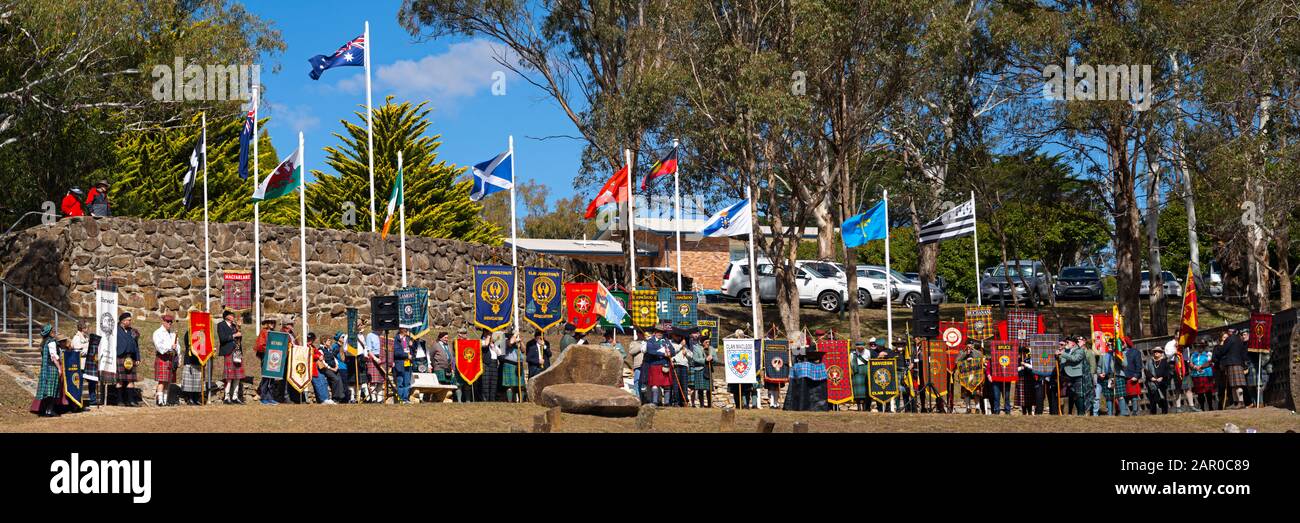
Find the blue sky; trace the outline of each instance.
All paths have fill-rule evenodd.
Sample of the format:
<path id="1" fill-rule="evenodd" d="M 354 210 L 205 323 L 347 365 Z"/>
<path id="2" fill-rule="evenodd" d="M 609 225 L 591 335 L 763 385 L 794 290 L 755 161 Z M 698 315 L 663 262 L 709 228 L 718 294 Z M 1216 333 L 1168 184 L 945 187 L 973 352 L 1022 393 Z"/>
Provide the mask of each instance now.
<path id="1" fill-rule="evenodd" d="M 304 3 L 262 0 L 244 2 L 249 11 L 274 24 L 287 47 L 283 54 L 263 56 L 261 80 L 265 89 L 259 116 L 271 118 L 266 127 L 277 150 L 282 156 L 295 149 L 298 130 L 304 132 L 307 168 L 334 174 L 324 162 L 323 146 L 340 144 L 334 133 L 343 133 L 342 119 L 357 120 L 353 113 L 365 109 L 365 68 L 339 67 L 328 70 L 316 81 L 310 80 L 308 58 L 318 54 L 329 55 L 346 42 L 362 34 L 366 20 L 370 22 L 371 44 L 372 101 L 376 109 L 389 94 L 397 101 L 430 102 L 431 134 L 442 134 L 439 157 L 461 167 L 487 160 L 506 149 L 508 135 L 515 135 L 517 181 L 536 180 L 551 188 L 551 201 L 574 194 L 573 179 L 580 167 L 583 142 L 569 139 L 538 140 L 534 137 L 578 134 L 556 102 L 491 59 L 501 49 L 486 40 L 448 39 L 418 43 L 396 23 L 400 0 L 354 2 L 326 0 Z M 493 71 L 506 73 L 506 95 L 494 96 L 491 91 Z M 280 72 L 271 72 L 278 63 Z"/>

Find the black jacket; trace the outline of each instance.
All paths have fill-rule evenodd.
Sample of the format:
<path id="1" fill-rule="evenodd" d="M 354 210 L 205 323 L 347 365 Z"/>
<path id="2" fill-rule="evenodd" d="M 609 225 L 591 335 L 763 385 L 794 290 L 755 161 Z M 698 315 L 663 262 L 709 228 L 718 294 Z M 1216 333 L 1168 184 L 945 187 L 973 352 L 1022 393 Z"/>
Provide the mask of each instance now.
<path id="1" fill-rule="evenodd" d="M 1214 361 L 1223 366 L 1232 365 L 1245 365 L 1246 357 L 1246 350 L 1245 343 L 1238 335 L 1233 335 L 1228 338 L 1225 343 L 1215 348 L 1213 352 L 1213 357 Z"/>
<path id="2" fill-rule="evenodd" d="M 222 357 L 233 353 L 237 344 L 237 339 L 233 336 L 237 331 L 237 327 L 232 327 L 224 320 L 218 322 L 217 329 L 219 348 L 219 353 Z"/>

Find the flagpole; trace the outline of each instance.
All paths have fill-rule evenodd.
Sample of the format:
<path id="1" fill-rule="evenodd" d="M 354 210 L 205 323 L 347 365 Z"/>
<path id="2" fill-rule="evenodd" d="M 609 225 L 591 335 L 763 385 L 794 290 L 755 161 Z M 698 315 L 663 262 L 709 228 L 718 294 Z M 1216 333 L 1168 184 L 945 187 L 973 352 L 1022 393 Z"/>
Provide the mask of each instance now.
<path id="1" fill-rule="evenodd" d="M 398 151 L 397 156 L 397 167 L 399 175 L 399 181 L 402 185 L 397 189 L 399 192 L 399 215 L 401 263 L 401 283 L 403 287 L 407 287 L 407 266 L 405 218 L 405 197 L 403 169 L 403 155 L 402 151 Z"/>
<path id="2" fill-rule="evenodd" d="M 298 167 L 301 171 L 299 182 L 300 212 L 300 273 L 302 328 L 299 335 L 306 337 L 309 332 L 308 327 L 307 304 L 306 267 L 305 228 L 305 178 L 307 171 L 305 167 L 305 154 L 301 155 Z M 299 132 L 299 151 L 305 153 L 303 133 Z"/>
<path id="3" fill-rule="evenodd" d="M 892 305 L 892 291 L 894 286 L 892 272 L 890 265 L 890 231 L 888 195 L 887 188 L 882 193 L 884 204 L 885 251 L 886 287 L 887 331 L 888 346 L 892 346 L 893 340 Z"/>
<path id="4" fill-rule="evenodd" d="M 751 189 L 747 185 L 746 190 L 746 197 L 751 215 L 750 224 L 750 230 L 748 241 L 748 249 L 751 301 L 751 311 L 752 333 L 755 338 L 759 338 L 761 334 L 759 330 L 760 302 L 760 293 L 757 284 L 757 262 L 754 249 L 755 235 L 759 229 L 756 224 L 757 220 L 752 219 L 757 210 L 754 206 Z"/>
<path id="5" fill-rule="evenodd" d="M 508 155 L 510 159 L 511 184 L 510 191 L 511 231 L 512 269 L 516 277 L 512 290 L 517 298 L 517 287 L 519 283 L 518 272 L 518 257 L 517 240 L 515 182 L 513 136 L 509 134 L 508 139 Z M 512 302 L 512 314 L 513 332 L 517 337 L 519 333 L 518 310 L 518 303 Z M 517 361 L 517 367 L 520 362 Z"/>
<path id="6" fill-rule="evenodd" d="M 677 164 L 674 168 L 674 199 L 675 217 L 674 221 L 675 225 L 676 244 L 675 248 L 676 252 L 677 292 L 683 292 L 681 249 L 681 223 L 680 200 L 680 187 L 679 180 L 680 158 L 676 158 Z M 674 138 L 673 143 L 674 152 L 679 147 L 679 141 Z"/>
<path id="7" fill-rule="evenodd" d="M 201 113 L 202 131 L 202 143 L 201 147 L 203 159 L 203 176 L 204 180 L 203 184 L 204 202 L 204 250 L 205 272 L 205 288 L 204 311 L 210 313 L 210 255 L 209 232 L 208 177 L 208 162 L 206 146 L 206 113 Z"/>
<path id="8" fill-rule="evenodd" d="M 974 239 L 974 257 L 977 304 L 982 306 L 982 295 L 980 291 L 980 285 L 981 275 L 979 263 L 978 234 L 977 219 L 973 229 Z M 972 216 L 973 218 L 977 216 L 975 208 L 975 194 L 973 190 L 971 192 Z"/>
<path id="9" fill-rule="evenodd" d="M 631 154 L 630 149 L 625 149 L 625 168 L 627 169 L 628 179 L 627 185 L 628 189 L 628 221 L 629 243 L 630 291 L 635 291 L 637 282 L 634 224 L 634 200 L 635 198 L 633 190 L 635 177 L 633 176 Z"/>
<path id="10" fill-rule="evenodd" d="M 366 20 L 364 32 L 364 61 L 366 84 L 367 128 L 367 143 L 369 178 L 369 193 L 370 199 L 369 204 L 371 225 L 370 232 L 376 232 L 375 198 L 374 177 L 373 128 L 372 91 L 371 80 L 371 57 L 370 49 L 372 45 L 368 22 Z"/>
<path id="11" fill-rule="evenodd" d="M 255 264 L 253 277 L 255 314 L 255 324 L 260 330 L 261 320 L 260 291 L 260 202 L 254 200 L 254 230 L 255 248 L 254 252 Z M 258 152 L 258 128 L 259 92 L 260 86 L 253 86 L 253 93 L 253 150 L 253 184 L 255 191 L 259 185 Z"/>

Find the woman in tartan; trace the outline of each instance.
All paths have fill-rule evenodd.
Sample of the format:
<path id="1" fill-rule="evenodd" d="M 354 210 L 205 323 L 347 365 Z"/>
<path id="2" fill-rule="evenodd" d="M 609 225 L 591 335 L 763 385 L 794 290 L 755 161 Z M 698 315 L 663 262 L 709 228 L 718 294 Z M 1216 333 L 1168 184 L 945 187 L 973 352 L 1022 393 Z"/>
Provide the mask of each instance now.
<path id="1" fill-rule="evenodd" d="M 693 332 L 687 342 L 689 351 L 688 357 L 689 361 L 689 387 L 694 393 L 697 404 L 703 408 L 706 404 L 706 398 L 712 386 L 707 372 L 707 368 L 711 361 L 700 342 L 698 332 Z"/>
<path id="2" fill-rule="evenodd" d="M 519 362 L 522 349 L 518 333 L 513 333 L 506 347 L 501 366 L 501 388 L 505 390 L 507 402 L 524 402 L 525 382 L 526 377 L 522 374 L 523 370 Z"/>
<path id="3" fill-rule="evenodd" d="M 181 342 L 183 357 L 183 364 L 181 378 L 181 389 L 184 400 L 190 405 L 198 405 L 202 403 L 203 379 L 203 367 L 197 355 L 190 350 L 190 334 L 188 329 L 181 338 Z"/>
<path id="4" fill-rule="evenodd" d="M 1212 410 L 1215 403 L 1215 385 L 1212 362 L 1212 355 L 1205 344 L 1196 344 L 1190 357 L 1190 373 L 1193 384 L 1192 391 L 1195 397 L 1195 403 L 1200 404 L 1202 410 Z"/>
<path id="5" fill-rule="evenodd" d="M 47 324 L 42 327 L 41 356 L 41 367 L 35 397 L 31 407 L 31 412 L 43 417 L 50 417 L 59 415 L 56 408 L 60 394 L 60 377 L 61 373 L 59 341 L 67 338 L 52 336 L 52 326 Z"/>

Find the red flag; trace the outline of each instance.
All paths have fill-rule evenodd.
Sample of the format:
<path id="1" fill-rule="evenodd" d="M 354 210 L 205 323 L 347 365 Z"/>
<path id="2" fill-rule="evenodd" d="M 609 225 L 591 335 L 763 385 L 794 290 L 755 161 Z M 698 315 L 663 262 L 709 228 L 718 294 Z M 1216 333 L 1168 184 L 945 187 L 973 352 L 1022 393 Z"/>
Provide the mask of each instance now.
<path id="1" fill-rule="evenodd" d="M 1103 351 L 1110 351 L 1113 345 L 1111 341 L 1115 338 L 1115 331 L 1114 316 L 1108 312 L 1101 314 L 1094 314 L 1090 316 L 1091 330 L 1091 337 L 1094 347 L 1099 346 L 1103 347 Z"/>
<path id="2" fill-rule="evenodd" d="M 653 166 L 649 175 L 643 179 L 640 189 L 645 190 L 649 184 L 661 177 L 677 173 L 678 153 L 678 148 L 674 147 L 673 149 Z"/>
<path id="3" fill-rule="evenodd" d="M 586 332 L 595 327 L 600 316 L 597 312 L 598 284 L 594 282 L 571 282 L 564 284 L 564 290 L 568 321 L 575 326 L 576 332 Z"/>
<path id="4" fill-rule="evenodd" d="M 1248 350 L 1251 352 L 1257 352 L 1266 353 L 1270 352 L 1270 347 L 1271 329 L 1273 318 L 1273 314 L 1263 313 L 1252 313 L 1250 319 L 1250 337 Z"/>
<path id="5" fill-rule="evenodd" d="M 211 318 L 209 312 L 189 311 L 190 333 L 190 351 L 205 365 L 214 353 L 211 341 Z"/>
<path id="6" fill-rule="evenodd" d="M 617 172 L 604 185 L 593 200 L 589 203 L 584 216 L 585 220 L 594 218 L 599 207 L 613 203 L 620 203 L 628 200 L 629 183 L 628 170 L 626 165 Z"/>
<path id="7" fill-rule="evenodd" d="M 827 394 L 828 402 L 832 404 L 841 404 L 853 401 L 854 395 L 849 362 L 849 342 L 845 340 L 824 340 L 817 343 L 818 350 L 824 353 L 823 360 L 827 375 Z"/>
<path id="8" fill-rule="evenodd" d="M 1188 273 L 1186 281 L 1187 286 L 1184 296 L 1181 324 L 1178 335 L 1178 345 L 1184 347 L 1190 346 L 1195 340 L 1198 329 L 1198 297 L 1191 265 L 1189 264 Z"/>
<path id="9" fill-rule="evenodd" d="M 484 372 L 481 350 L 481 341 L 476 339 L 457 339 L 455 343 L 456 361 L 456 368 L 461 378 L 472 385 Z"/>

